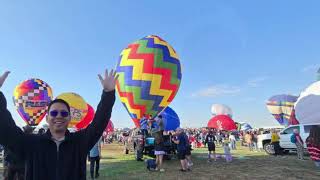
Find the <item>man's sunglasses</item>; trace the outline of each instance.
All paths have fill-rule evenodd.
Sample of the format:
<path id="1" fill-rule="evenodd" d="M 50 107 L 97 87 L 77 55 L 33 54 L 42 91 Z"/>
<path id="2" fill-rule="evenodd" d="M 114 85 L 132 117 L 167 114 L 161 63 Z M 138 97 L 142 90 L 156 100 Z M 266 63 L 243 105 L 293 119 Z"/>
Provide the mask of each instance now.
<path id="1" fill-rule="evenodd" d="M 51 111 L 50 112 L 50 116 L 55 117 L 57 117 L 60 112 L 60 114 L 63 118 L 64 116 L 64 118 L 69 116 L 69 112 L 67 111 L 62 110 L 62 111 L 53 110 Z"/>

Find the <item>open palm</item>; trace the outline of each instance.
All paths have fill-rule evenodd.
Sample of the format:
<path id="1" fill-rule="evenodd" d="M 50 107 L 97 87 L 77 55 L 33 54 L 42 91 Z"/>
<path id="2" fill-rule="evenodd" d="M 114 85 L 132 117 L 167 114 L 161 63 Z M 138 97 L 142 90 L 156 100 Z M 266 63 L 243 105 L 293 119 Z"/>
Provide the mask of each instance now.
<path id="1" fill-rule="evenodd" d="M 104 79 L 100 74 L 98 75 L 104 91 L 107 92 L 113 91 L 115 89 L 115 85 L 118 78 L 118 76 L 114 70 L 111 70 L 109 74 L 107 69 L 105 72 Z"/>

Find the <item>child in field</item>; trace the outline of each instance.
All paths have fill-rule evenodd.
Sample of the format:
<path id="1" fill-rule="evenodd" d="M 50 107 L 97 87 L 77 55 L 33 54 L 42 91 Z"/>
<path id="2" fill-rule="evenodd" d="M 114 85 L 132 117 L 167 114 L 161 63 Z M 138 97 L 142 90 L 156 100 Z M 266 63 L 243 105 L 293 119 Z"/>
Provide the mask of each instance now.
<path id="1" fill-rule="evenodd" d="M 230 150 L 229 144 L 226 142 L 224 143 L 223 144 L 223 148 L 226 161 L 226 162 L 230 163 L 228 162 L 232 162 L 232 156 Z"/>

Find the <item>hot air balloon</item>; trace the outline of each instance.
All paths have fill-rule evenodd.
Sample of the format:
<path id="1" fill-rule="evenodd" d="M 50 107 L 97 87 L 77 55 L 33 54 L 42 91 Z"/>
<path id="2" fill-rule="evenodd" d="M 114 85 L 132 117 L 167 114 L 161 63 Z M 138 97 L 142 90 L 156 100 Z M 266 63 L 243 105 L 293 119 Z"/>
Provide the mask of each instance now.
<path id="1" fill-rule="evenodd" d="M 78 123 L 87 115 L 88 109 L 87 103 L 85 101 L 81 96 L 75 93 L 62 93 L 56 98 L 58 99 L 62 99 L 66 101 L 69 104 L 71 113 L 71 120 L 68 127 L 70 128 L 74 128 L 76 125 Z"/>
<path id="2" fill-rule="evenodd" d="M 50 86 L 45 82 L 39 79 L 30 79 L 25 81 L 24 81 L 17 86 L 14 90 L 13 97 L 13 101 L 16 108 L 19 114 L 27 124 L 31 126 L 35 126 L 39 124 L 42 119 L 44 118 L 48 104 L 51 102 L 52 98 L 52 90 Z"/>
<path id="3" fill-rule="evenodd" d="M 247 131 L 252 129 L 251 125 L 247 123 L 243 123 L 242 125 L 241 123 L 241 130 L 243 131 Z"/>
<path id="4" fill-rule="evenodd" d="M 289 95 L 281 94 L 283 95 L 277 95 L 273 96 L 268 100 L 266 104 L 268 109 L 270 112 L 279 123 L 280 124 L 286 126 L 287 126 L 291 125 L 290 118 L 292 111 L 294 107 L 294 103 L 296 102 L 298 98 L 297 96 Z"/>
<path id="5" fill-rule="evenodd" d="M 220 130 L 224 130 L 228 131 L 237 130 L 237 127 L 234 121 L 227 115 L 217 115 L 209 120 L 208 125 L 209 128 L 214 128 Z"/>
<path id="6" fill-rule="evenodd" d="M 139 127 L 139 120 L 142 118 L 143 114 L 151 115 L 154 117 L 171 103 L 178 91 L 180 84 L 182 75 L 180 62 L 177 54 L 173 48 L 165 41 L 158 36 L 150 35 L 128 45 L 128 47 L 121 52 L 121 55 L 117 65 L 116 71 L 119 76 L 119 78 L 116 84 L 116 89 L 121 101 L 125 107 L 137 127 Z"/>
<path id="7" fill-rule="evenodd" d="M 87 104 L 87 113 L 85 117 L 79 122 L 75 125 L 76 129 L 78 130 L 86 128 L 91 122 L 93 120 L 95 113 L 95 112 L 91 105 Z"/>
<path id="8" fill-rule="evenodd" d="M 317 81 L 305 89 L 300 95 L 294 106 L 296 119 L 301 123 L 299 124 L 309 124 L 320 123 L 320 113 L 319 109 L 320 103 L 320 81 Z"/>
<path id="9" fill-rule="evenodd" d="M 295 110 L 294 108 L 291 113 L 289 121 L 291 125 L 295 125 L 300 124 L 296 117 Z"/>
<path id="10" fill-rule="evenodd" d="M 233 114 L 231 108 L 225 105 L 221 104 L 213 104 L 211 108 L 211 112 L 213 116 L 220 115 L 227 115 L 231 117 L 231 119 Z"/>
<path id="11" fill-rule="evenodd" d="M 171 108 L 169 107 L 165 107 L 167 108 L 163 111 L 161 113 L 163 119 L 164 125 L 164 129 L 165 131 L 176 130 L 179 126 L 180 128 L 180 120 L 178 116 L 175 111 Z"/>
<path id="12" fill-rule="evenodd" d="M 114 126 L 112 121 L 110 119 L 108 123 L 108 124 L 105 130 L 106 133 L 108 134 L 114 132 Z"/>

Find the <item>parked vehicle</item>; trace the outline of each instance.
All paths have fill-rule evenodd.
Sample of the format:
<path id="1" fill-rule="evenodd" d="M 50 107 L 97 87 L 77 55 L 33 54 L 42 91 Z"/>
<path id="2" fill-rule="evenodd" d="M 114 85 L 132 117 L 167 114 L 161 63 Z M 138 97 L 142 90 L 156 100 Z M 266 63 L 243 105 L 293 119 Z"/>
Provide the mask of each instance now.
<path id="1" fill-rule="evenodd" d="M 292 143 L 290 139 L 292 134 L 293 134 L 294 129 L 296 129 L 298 130 L 303 141 L 305 142 L 308 136 L 309 136 L 310 130 L 313 125 L 320 125 L 320 123 L 318 124 L 310 124 L 296 125 L 292 125 L 286 128 L 280 132 L 280 145 L 283 150 L 287 152 L 290 150 L 296 150 L 296 145 Z M 304 148 L 308 148 L 306 146 L 306 143 L 304 143 Z"/>
<path id="2" fill-rule="evenodd" d="M 313 125 L 320 125 L 320 124 L 301 124 L 299 125 L 292 125 L 288 127 L 283 129 L 279 132 L 280 140 L 280 146 L 284 152 L 284 153 L 288 153 L 290 151 L 296 151 L 296 145 L 291 142 L 290 138 L 293 133 L 294 129 L 296 129 L 298 130 L 303 141 L 305 142 L 306 139 L 309 135 L 310 130 Z M 274 154 L 273 146 L 271 144 L 271 133 L 267 133 L 267 134 L 258 135 L 258 148 L 263 149 L 264 149 L 266 153 L 270 154 Z M 306 142 L 304 145 L 305 149 L 306 147 Z"/>
<path id="3" fill-rule="evenodd" d="M 147 155 L 153 157 L 154 157 L 155 139 L 155 137 L 151 135 L 144 137 L 140 130 L 141 129 L 136 128 L 131 131 L 130 132 L 128 137 L 125 141 L 125 153 L 127 154 L 130 152 L 134 152 L 136 161 L 141 161 L 143 157 L 143 155 Z M 163 136 L 164 140 L 164 144 L 166 153 L 165 158 L 166 159 L 171 159 L 172 156 L 175 152 L 175 148 L 174 143 L 172 143 L 170 135 L 165 135 Z"/>
<path id="4" fill-rule="evenodd" d="M 261 149 L 266 150 L 264 151 L 268 154 L 274 154 L 273 146 L 271 144 L 271 134 L 269 131 L 269 133 L 258 135 L 258 139 L 257 144 L 258 148 Z"/>

